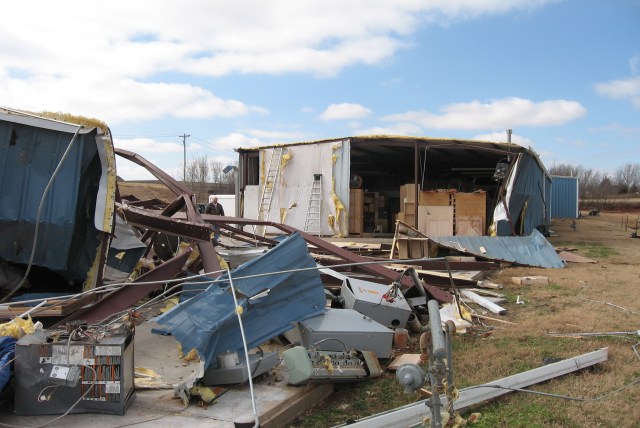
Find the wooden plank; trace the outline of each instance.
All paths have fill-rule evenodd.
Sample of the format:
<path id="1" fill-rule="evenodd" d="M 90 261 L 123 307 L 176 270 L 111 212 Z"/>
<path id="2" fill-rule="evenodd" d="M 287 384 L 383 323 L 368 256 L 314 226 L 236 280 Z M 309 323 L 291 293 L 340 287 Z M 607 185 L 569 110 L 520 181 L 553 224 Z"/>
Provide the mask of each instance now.
<path id="1" fill-rule="evenodd" d="M 452 192 L 448 191 L 422 191 L 419 195 L 419 205 L 430 206 L 447 206 L 452 205 Z"/>
<path id="2" fill-rule="evenodd" d="M 577 254 L 574 254 L 567 251 L 562 251 L 558 253 L 560 254 L 559 255 L 565 262 L 584 263 L 597 263 L 597 261 L 596 260 L 584 257 Z"/>
<path id="3" fill-rule="evenodd" d="M 470 299 L 476 303 L 480 305 L 494 313 L 501 315 L 506 314 L 506 309 L 496 304 L 484 297 L 483 297 L 472 291 L 464 289 L 459 291 L 461 295 Z"/>
<path id="4" fill-rule="evenodd" d="M 524 277 L 512 277 L 512 282 L 517 285 L 527 285 L 548 284 L 549 282 L 548 277 L 538 276 L 526 276 Z"/>
<path id="5" fill-rule="evenodd" d="M 42 317 L 49 317 L 66 316 L 85 306 L 90 303 L 95 302 L 98 297 L 94 294 L 86 294 L 69 300 L 67 299 L 48 299 L 47 304 L 37 310 L 32 316 L 33 318 Z M 13 303 L 15 304 L 1 305 L 0 308 L 0 317 L 7 317 L 12 318 L 32 308 L 20 302 Z"/>
<path id="6" fill-rule="evenodd" d="M 391 361 L 387 367 L 388 370 L 392 371 L 396 371 L 401 365 L 406 364 L 420 364 L 420 354 L 403 354 L 397 357 L 396 357 Z"/>
<path id="7" fill-rule="evenodd" d="M 478 314 L 472 314 L 472 317 L 479 319 L 488 321 L 492 321 L 510 325 L 517 325 L 517 323 L 496 318 Z"/>
<path id="8" fill-rule="evenodd" d="M 489 290 L 477 288 L 471 288 L 470 291 L 472 291 L 476 293 L 499 298 L 504 298 L 505 296 L 504 294 L 495 292 Z"/>

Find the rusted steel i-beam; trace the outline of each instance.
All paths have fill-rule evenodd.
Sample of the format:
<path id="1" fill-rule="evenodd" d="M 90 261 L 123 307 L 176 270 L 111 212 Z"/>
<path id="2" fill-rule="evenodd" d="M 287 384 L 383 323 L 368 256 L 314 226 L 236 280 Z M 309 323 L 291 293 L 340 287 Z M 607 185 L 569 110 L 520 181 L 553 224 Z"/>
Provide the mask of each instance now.
<path id="1" fill-rule="evenodd" d="M 114 314 L 128 309 L 138 301 L 152 292 L 162 287 L 164 283 L 150 284 L 142 284 L 145 282 L 152 282 L 173 279 L 179 274 L 187 261 L 193 250 L 190 246 L 187 250 L 160 265 L 154 269 L 142 275 L 132 282 L 110 293 L 89 308 L 76 312 L 57 324 L 61 325 L 68 321 L 77 320 L 87 321 L 89 323 L 95 323 L 101 321 Z"/>

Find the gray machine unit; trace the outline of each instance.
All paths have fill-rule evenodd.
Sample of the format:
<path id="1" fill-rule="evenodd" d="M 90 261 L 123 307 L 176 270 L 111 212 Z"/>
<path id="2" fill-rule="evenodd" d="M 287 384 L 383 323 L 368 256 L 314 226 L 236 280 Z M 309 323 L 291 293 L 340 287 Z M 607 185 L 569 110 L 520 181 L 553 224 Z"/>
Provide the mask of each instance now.
<path id="1" fill-rule="evenodd" d="M 71 334 L 71 341 L 67 332 L 45 330 L 44 335 L 34 334 L 25 336 L 16 343 L 15 356 L 15 414 L 27 416 L 65 413 L 78 401 L 70 413 L 97 413 L 123 415 L 135 396 L 134 381 L 134 358 L 133 335 L 129 329 L 123 326 L 118 330 L 106 332 L 100 327 L 93 329 L 89 327 L 77 334 Z M 97 340 L 102 334 L 106 336 Z"/>
<path id="2" fill-rule="evenodd" d="M 227 352 L 217 356 L 218 364 L 218 368 L 211 368 L 206 370 L 202 379 L 203 384 L 209 385 L 241 384 L 249 380 L 249 371 L 247 370 L 246 359 L 244 355 L 240 356 L 235 352 Z M 249 360 L 251 377 L 254 378 L 276 367 L 280 364 L 280 358 L 278 352 L 267 352 L 260 354 L 249 354 Z"/>
<path id="3" fill-rule="evenodd" d="M 369 317 L 351 309 L 328 309 L 326 313 L 299 322 L 298 327 L 302 344 L 305 348 L 314 348 L 330 351 L 342 351 L 354 349 L 374 352 L 378 358 L 390 358 L 392 353 L 392 345 L 394 332 Z"/>
<path id="4" fill-rule="evenodd" d="M 341 288 L 341 295 L 344 300 L 344 307 L 348 309 L 353 309 L 361 313 L 370 317 L 374 320 L 387 327 L 394 328 L 404 328 L 412 312 L 412 310 L 401 292 L 391 295 L 392 288 L 385 285 L 352 278 L 345 278 Z"/>

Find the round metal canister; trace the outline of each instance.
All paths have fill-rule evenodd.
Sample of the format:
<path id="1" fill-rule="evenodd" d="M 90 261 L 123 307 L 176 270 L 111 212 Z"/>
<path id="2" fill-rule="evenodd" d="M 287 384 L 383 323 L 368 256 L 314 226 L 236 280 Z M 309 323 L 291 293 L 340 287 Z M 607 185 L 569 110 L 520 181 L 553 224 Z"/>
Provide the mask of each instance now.
<path id="1" fill-rule="evenodd" d="M 239 357 L 237 352 L 233 351 L 227 351 L 217 355 L 217 361 L 220 368 L 228 368 L 236 366 L 239 364 Z"/>

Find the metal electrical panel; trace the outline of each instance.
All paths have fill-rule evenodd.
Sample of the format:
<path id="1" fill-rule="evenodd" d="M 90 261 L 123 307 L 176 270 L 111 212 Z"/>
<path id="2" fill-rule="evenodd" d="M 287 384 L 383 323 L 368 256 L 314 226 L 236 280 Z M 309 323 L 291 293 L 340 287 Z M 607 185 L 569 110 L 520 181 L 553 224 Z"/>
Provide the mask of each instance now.
<path id="1" fill-rule="evenodd" d="M 344 278 L 341 290 L 341 295 L 344 300 L 344 305 L 346 309 L 353 309 L 369 317 L 383 325 L 390 328 L 404 328 L 412 312 L 412 310 L 401 292 L 394 295 L 391 294 L 392 289 L 385 285 L 363 280 L 351 278 Z"/>
<path id="2" fill-rule="evenodd" d="M 98 413 L 123 415 L 135 396 L 134 381 L 134 359 L 133 334 L 129 328 L 124 325 L 112 327 L 86 325 L 65 330 L 46 330 L 41 334 L 33 334 L 25 336 L 16 343 L 15 356 L 15 414 L 27 416 L 65 413 L 77 402 L 70 413 Z"/>
<path id="3" fill-rule="evenodd" d="M 363 351 L 372 351 L 380 358 L 390 358 L 392 351 L 392 344 L 394 332 L 369 317 L 351 309 L 328 309 L 326 313 L 297 322 L 302 345 L 307 348 L 314 347 L 318 349 L 333 351 L 339 351 L 355 349 Z"/>

